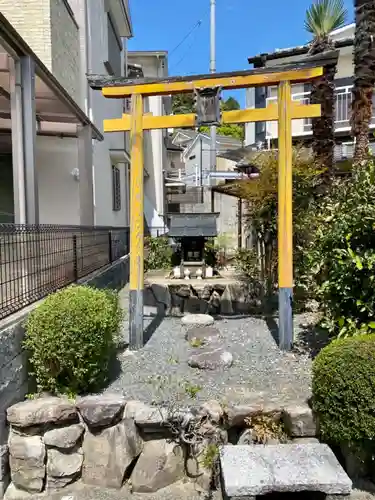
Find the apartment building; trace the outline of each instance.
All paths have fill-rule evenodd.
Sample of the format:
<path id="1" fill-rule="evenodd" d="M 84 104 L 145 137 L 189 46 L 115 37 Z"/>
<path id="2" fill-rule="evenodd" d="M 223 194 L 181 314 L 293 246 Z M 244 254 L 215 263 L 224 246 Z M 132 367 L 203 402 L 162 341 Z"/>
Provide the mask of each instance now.
<path id="1" fill-rule="evenodd" d="M 331 32 L 331 36 L 335 46 L 339 51 L 337 70 L 335 77 L 335 124 L 336 146 L 335 157 L 340 158 L 350 157 L 353 153 L 353 142 L 350 136 L 350 118 L 354 72 L 353 57 L 353 48 L 355 24 L 353 23 Z M 284 49 L 278 49 L 273 52 L 258 55 L 249 58 L 248 62 L 256 68 L 265 67 L 298 61 L 302 61 L 309 51 L 309 45 L 303 45 Z M 269 148 L 277 145 L 278 129 L 277 122 L 264 122 L 262 123 L 247 123 L 246 128 L 246 136 L 245 141 L 246 145 L 261 143 Z M 277 87 L 260 88 L 246 90 L 246 105 L 250 108 L 264 107 L 277 101 Z M 312 126 L 311 119 L 293 120 L 292 127 L 292 133 L 295 141 L 309 141 L 312 136 Z M 304 103 L 309 103 L 310 84 L 295 84 L 292 89 L 292 99 Z M 375 129 L 375 117 L 370 127 Z"/>
<path id="2" fill-rule="evenodd" d="M 33 163 L 32 173 L 28 170 L 26 176 L 33 186 L 26 186 L 26 205 L 33 203 L 34 214 L 22 215 L 17 207 L 18 203 L 24 203 L 14 180 L 14 170 L 25 170 L 19 167 L 20 156 L 25 157 L 24 152 L 18 150 L 21 142 L 16 139 L 15 131 L 2 131 L 0 166 L 0 177 L 8 181 L 1 188 L 3 196 L 0 205 L 0 222 L 35 222 L 50 224 L 126 226 L 129 222 L 127 170 L 129 158 L 126 148 L 126 139 L 123 133 L 103 134 L 103 119 L 123 115 L 124 103 L 120 100 L 107 100 L 98 92 L 90 89 L 87 80 L 87 74 L 124 75 L 126 55 L 126 40 L 133 35 L 128 0 L 0 0 L 0 11 L 25 47 L 30 65 L 49 75 L 42 84 L 38 73 L 32 91 L 36 106 L 32 111 L 35 121 L 31 120 L 31 134 L 27 144 L 31 143 L 26 160 Z M 49 79 L 64 97 L 61 103 L 44 82 Z M 74 120 L 67 116 L 66 107 L 75 110 L 76 116 Z M 54 98 L 56 102 L 53 117 L 50 110 Z M 11 88 L 11 74 L 8 87 Z"/>

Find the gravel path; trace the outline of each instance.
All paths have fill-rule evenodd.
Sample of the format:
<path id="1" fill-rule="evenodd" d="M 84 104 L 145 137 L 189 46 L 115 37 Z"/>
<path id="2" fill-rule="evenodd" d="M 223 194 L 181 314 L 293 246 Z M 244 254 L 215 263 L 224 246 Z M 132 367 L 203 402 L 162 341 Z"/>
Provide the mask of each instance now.
<path id="1" fill-rule="evenodd" d="M 252 317 L 248 318 L 242 318 L 217 320 L 214 325 L 220 332 L 220 343 L 233 354 L 234 361 L 231 368 L 212 371 L 206 371 L 190 368 L 187 363 L 190 354 L 195 351 L 185 339 L 185 329 L 178 318 L 164 318 L 142 350 L 135 352 L 126 351 L 119 353 L 116 377 L 106 390 L 110 392 L 121 392 L 128 398 L 151 402 L 175 401 L 182 405 L 192 404 L 192 394 L 197 393 L 194 399 L 198 401 L 210 399 L 216 399 L 223 402 L 247 402 L 262 392 L 266 400 L 277 399 L 298 401 L 305 400 L 310 394 L 310 381 L 311 361 L 308 356 L 294 353 L 286 353 L 279 350 L 269 328 L 277 325 L 268 325 L 264 319 Z M 302 322 L 301 317 L 295 317 L 296 330 Z M 123 335 L 126 342 L 127 323 L 125 322 Z M 122 301 L 125 306 L 126 293 L 122 291 Z M 146 327 L 152 321 L 148 317 Z"/>

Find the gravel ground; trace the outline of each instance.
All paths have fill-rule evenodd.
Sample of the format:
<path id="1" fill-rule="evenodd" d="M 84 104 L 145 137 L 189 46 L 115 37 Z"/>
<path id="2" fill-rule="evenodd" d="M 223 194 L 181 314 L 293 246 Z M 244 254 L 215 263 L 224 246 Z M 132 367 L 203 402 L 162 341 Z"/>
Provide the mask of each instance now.
<path id="1" fill-rule="evenodd" d="M 271 332 L 278 326 L 272 319 L 268 324 L 264 319 L 252 317 L 248 318 L 240 318 L 216 320 L 214 325 L 220 331 L 221 343 L 232 353 L 234 360 L 232 367 L 228 369 L 207 371 L 190 368 L 187 363 L 190 354 L 195 351 L 184 338 L 185 330 L 179 318 L 164 318 L 142 350 L 135 352 L 126 350 L 118 354 L 118 366 L 114 367 L 114 376 L 112 382 L 107 389 L 108 392 L 121 392 L 128 398 L 149 402 L 175 401 L 181 405 L 192 404 L 191 392 L 197 392 L 196 401 L 215 399 L 224 402 L 247 402 L 261 392 L 267 400 L 273 399 L 298 401 L 305 400 L 310 395 L 311 369 L 311 358 L 305 353 L 286 353 L 279 350 Z M 301 331 L 300 325 L 306 322 L 306 318 L 296 315 L 295 322 L 296 331 Z M 121 293 L 123 306 L 127 305 L 126 291 Z M 127 325 L 125 320 L 123 335 L 126 343 Z M 153 320 L 148 318 L 146 324 L 146 328 Z"/>

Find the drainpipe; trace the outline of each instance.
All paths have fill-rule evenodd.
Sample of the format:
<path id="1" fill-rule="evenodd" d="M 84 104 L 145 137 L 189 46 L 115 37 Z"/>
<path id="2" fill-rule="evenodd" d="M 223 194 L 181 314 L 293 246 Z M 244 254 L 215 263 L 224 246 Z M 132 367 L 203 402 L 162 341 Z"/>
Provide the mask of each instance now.
<path id="1" fill-rule="evenodd" d="M 92 38 L 90 19 L 89 12 L 89 2 L 85 0 L 81 0 L 84 2 L 84 13 L 86 30 L 85 31 L 85 48 L 86 66 L 86 70 L 87 74 L 92 74 L 92 52 L 90 42 Z M 93 202 L 94 222 L 94 226 L 96 222 L 96 208 L 95 185 L 95 172 L 93 156 L 94 142 L 93 138 L 91 141 L 92 167 L 92 198 Z M 88 84 L 87 79 L 86 80 L 87 90 L 87 94 L 86 113 L 89 117 L 92 122 L 94 122 L 93 118 L 93 114 L 91 104 L 91 96 L 93 91 Z"/>

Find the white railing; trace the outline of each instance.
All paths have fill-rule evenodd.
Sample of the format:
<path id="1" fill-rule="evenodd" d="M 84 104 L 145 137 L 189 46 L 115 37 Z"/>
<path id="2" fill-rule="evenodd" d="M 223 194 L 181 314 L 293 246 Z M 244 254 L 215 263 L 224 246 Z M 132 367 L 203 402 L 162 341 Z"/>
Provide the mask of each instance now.
<path id="1" fill-rule="evenodd" d="M 344 86 L 335 88 L 335 129 L 346 129 L 350 127 L 350 119 L 352 99 L 352 86 Z M 298 101 L 302 104 L 309 104 L 310 92 L 304 92 L 302 93 L 298 93 L 292 94 L 292 98 L 294 101 Z M 312 123 L 311 119 L 303 119 L 303 131 L 306 133 L 311 131 Z M 267 106 L 272 103 L 277 103 L 277 96 L 266 98 Z"/>

